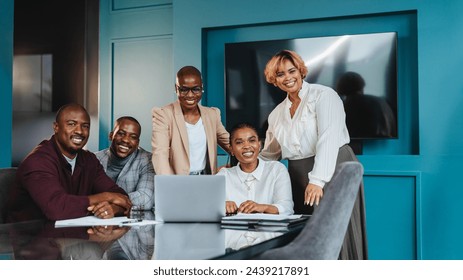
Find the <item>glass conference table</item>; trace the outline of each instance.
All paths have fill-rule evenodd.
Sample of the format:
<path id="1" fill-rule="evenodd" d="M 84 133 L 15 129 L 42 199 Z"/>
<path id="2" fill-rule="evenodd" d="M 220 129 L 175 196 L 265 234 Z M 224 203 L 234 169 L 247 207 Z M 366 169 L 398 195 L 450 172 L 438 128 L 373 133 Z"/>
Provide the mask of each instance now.
<path id="1" fill-rule="evenodd" d="M 53 221 L 36 220 L 25 222 L 0 225 L 0 259 L 36 260 L 41 259 L 86 259 L 91 260 L 100 259 L 104 260 L 119 259 L 139 260 L 210 259 L 249 259 L 269 249 L 285 245 L 295 238 L 303 228 L 304 224 L 287 230 L 283 232 L 222 229 L 220 223 L 167 223 L 128 227 L 111 226 L 87 227 L 75 227 L 55 228 Z M 154 219 L 154 215 L 150 212 L 144 212 L 145 219 Z"/>

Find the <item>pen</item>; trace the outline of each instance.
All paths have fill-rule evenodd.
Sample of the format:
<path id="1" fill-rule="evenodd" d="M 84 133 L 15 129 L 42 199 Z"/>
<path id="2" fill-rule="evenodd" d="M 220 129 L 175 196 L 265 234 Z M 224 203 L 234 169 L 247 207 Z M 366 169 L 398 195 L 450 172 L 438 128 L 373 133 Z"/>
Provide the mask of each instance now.
<path id="1" fill-rule="evenodd" d="M 122 224 L 129 224 L 134 223 L 141 222 L 144 220 L 142 219 L 137 219 L 135 220 L 124 221 L 120 223 Z"/>

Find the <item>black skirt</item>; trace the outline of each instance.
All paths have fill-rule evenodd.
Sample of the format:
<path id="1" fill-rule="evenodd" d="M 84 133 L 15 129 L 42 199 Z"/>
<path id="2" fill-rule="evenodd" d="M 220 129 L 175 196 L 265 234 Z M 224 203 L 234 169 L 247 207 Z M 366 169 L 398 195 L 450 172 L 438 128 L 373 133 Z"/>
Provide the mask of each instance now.
<path id="1" fill-rule="evenodd" d="M 353 210 L 340 254 L 339 259 L 350 260 L 365 260 L 368 258 L 367 247 L 366 222 L 364 196 L 364 190 L 363 183 L 362 181 L 359 191 Z M 294 204 L 294 210 L 296 214 L 312 214 L 313 210 L 313 207 L 304 205 L 304 198 L 306 186 L 308 185 L 308 173 L 313 169 L 314 163 L 314 157 L 297 160 L 288 160 L 288 170 L 290 175 L 292 188 L 292 193 Z M 342 162 L 349 161 L 358 161 L 358 160 L 349 145 L 344 145 L 339 150 L 337 161 L 337 165 Z"/>

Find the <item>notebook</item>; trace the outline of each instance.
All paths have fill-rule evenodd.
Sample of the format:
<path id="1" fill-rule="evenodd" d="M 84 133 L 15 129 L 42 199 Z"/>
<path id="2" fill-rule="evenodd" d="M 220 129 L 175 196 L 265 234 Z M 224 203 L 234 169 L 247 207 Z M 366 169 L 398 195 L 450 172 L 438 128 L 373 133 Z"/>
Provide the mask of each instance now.
<path id="1" fill-rule="evenodd" d="M 220 222 L 222 217 L 225 216 L 225 176 L 217 175 L 155 175 L 155 217 L 156 221 L 171 222 Z"/>
<path id="2" fill-rule="evenodd" d="M 285 215 L 263 214 L 245 214 L 239 213 L 239 214 L 232 216 L 223 217 L 221 222 L 222 228 L 233 229 L 255 230 L 260 231 L 289 231 L 293 227 L 303 225 L 307 222 L 311 215 Z"/>

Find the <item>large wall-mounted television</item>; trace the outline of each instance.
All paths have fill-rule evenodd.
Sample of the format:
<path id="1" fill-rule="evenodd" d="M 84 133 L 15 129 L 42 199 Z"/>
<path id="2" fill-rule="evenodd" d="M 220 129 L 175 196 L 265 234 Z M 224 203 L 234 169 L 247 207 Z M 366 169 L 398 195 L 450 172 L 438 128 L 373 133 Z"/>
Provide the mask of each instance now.
<path id="1" fill-rule="evenodd" d="M 271 111 L 286 97 L 286 93 L 274 86 L 267 83 L 264 74 L 264 69 L 267 62 L 274 54 L 284 49 L 292 50 L 301 55 L 308 68 L 307 82 L 320 84 L 328 86 L 336 90 L 343 101 L 346 114 L 346 122 L 351 139 L 389 139 L 398 137 L 397 128 L 397 87 L 397 34 L 393 32 L 348 35 L 280 40 L 226 43 L 225 48 L 225 84 L 226 106 L 226 125 L 228 129 L 239 122 L 247 122 L 253 124 L 258 130 L 260 137 L 264 139 L 267 126 L 267 118 Z"/>

